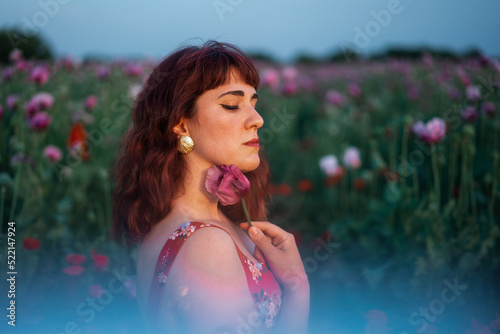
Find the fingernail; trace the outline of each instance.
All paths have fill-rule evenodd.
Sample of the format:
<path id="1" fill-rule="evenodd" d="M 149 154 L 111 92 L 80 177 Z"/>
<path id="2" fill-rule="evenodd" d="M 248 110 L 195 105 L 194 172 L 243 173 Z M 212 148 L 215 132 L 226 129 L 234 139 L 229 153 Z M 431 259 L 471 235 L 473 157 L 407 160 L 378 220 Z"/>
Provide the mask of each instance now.
<path id="1" fill-rule="evenodd" d="M 257 227 L 252 226 L 252 227 L 249 228 L 249 233 L 253 235 L 257 235 L 259 231 Z"/>

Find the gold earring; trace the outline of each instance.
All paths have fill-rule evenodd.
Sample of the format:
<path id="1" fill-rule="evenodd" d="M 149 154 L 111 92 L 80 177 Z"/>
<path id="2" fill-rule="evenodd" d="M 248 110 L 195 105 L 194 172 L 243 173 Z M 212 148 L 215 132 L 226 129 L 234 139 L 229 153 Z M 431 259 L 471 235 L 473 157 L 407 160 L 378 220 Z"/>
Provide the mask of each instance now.
<path id="1" fill-rule="evenodd" d="M 179 138 L 178 149 L 177 147 L 178 151 L 184 154 L 191 152 L 194 146 L 194 143 L 191 137 L 184 135 Z"/>

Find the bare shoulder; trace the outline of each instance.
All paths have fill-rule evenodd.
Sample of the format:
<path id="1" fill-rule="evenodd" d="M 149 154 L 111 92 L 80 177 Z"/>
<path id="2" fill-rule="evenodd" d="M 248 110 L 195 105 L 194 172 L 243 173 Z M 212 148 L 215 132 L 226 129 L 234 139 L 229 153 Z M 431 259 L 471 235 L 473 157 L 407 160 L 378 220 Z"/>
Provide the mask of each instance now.
<path id="1" fill-rule="evenodd" d="M 207 274 L 216 275 L 217 277 L 234 275 L 240 272 L 242 267 L 235 244 L 231 236 L 225 231 L 220 228 L 214 227 L 204 227 L 196 230 L 185 242 L 180 250 L 176 259 L 179 263 L 179 267 L 183 267 L 183 269 L 188 269 L 187 273 L 196 273 L 207 275 Z"/>

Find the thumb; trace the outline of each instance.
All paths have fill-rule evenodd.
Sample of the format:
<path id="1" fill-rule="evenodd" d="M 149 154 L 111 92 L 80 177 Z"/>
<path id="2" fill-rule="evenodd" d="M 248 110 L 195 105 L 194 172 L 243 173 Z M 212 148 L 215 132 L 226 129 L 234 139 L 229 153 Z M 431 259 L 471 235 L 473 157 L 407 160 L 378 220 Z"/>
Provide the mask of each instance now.
<path id="1" fill-rule="evenodd" d="M 264 253 L 266 253 L 269 248 L 270 245 L 268 240 L 262 231 L 257 227 L 253 225 L 248 229 L 249 235 L 249 236 L 256 246 Z"/>

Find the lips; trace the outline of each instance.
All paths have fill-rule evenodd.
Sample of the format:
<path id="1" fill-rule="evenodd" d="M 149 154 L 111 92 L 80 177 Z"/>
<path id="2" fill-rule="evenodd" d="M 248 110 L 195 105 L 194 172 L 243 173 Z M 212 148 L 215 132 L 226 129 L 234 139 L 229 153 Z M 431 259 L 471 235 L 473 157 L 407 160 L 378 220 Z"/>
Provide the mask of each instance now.
<path id="1" fill-rule="evenodd" d="M 259 139 L 257 138 L 255 138 L 251 140 L 244 143 L 244 145 L 248 146 L 252 146 L 257 147 L 259 146 Z"/>

